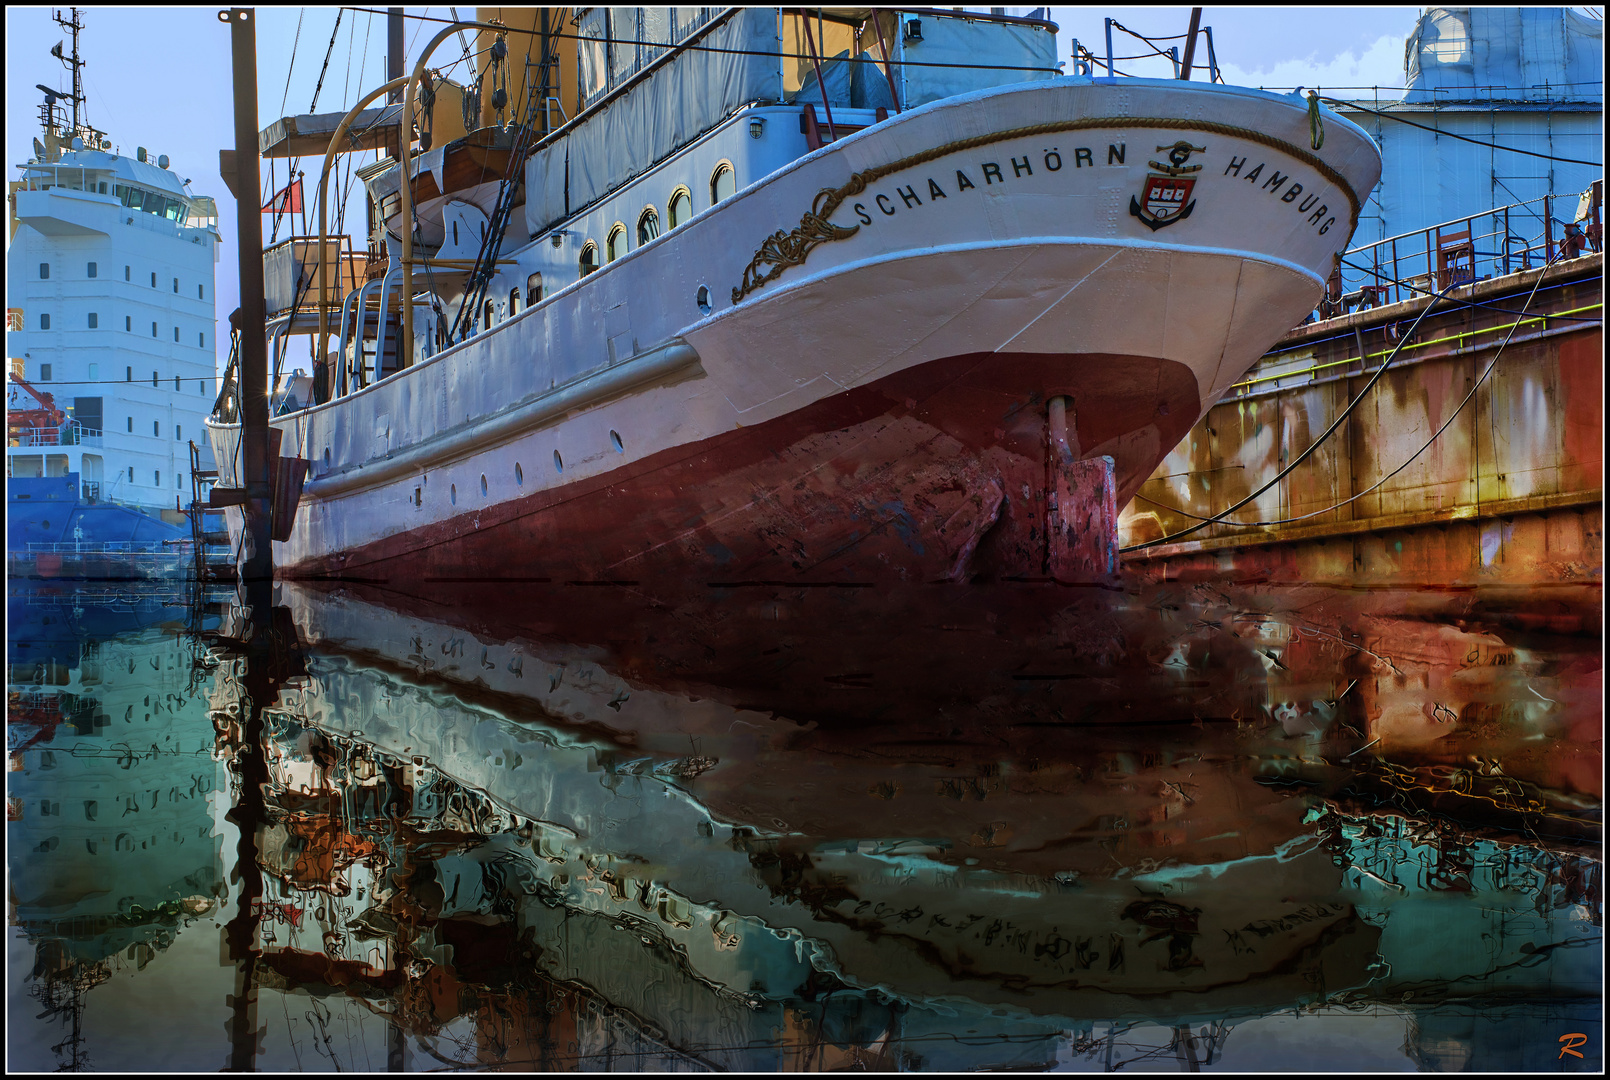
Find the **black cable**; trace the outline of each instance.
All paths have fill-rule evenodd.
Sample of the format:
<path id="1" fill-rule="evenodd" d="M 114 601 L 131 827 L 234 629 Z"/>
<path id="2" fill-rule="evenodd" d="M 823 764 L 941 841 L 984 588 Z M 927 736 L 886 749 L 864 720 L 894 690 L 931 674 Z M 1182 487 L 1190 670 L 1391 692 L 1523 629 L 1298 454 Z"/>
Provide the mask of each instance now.
<path id="1" fill-rule="evenodd" d="M 1443 136 L 1454 138 L 1487 148 L 1564 163 L 1580 164 L 1597 168 L 1603 168 L 1603 163 L 1572 159 L 1490 143 L 1408 120 L 1395 114 L 1368 108 L 1353 102 L 1321 96 L 1319 100 L 1332 104 L 1390 119 Z"/>
<path id="2" fill-rule="evenodd" d="M 1462 284 L 1451 282 L 1421 312 L 1390 354 L 1376 370 L 1366 384 L 1330 426 L 1301 454 L 1267 483 L 1232 506 L 1209 519 L 1203 519 L 1197 524 L 1179 532 L 1121 549 L 1121 552 L 1130 552 L 1178 540 L 1224 518 L 1257 498 L 1291 473 L 1334 433 L 1390 366 L 1399 353 L 1412 338 L 1416 329 L 1448 291 Z"/>
<path id="3" fill-rule="evenodd" d="M 1306 514 L 1287 518 L 1246 522 L 1225 522 L 1230 525 L 1256 527 L 1286 524 L 1310 519 L 1341 508 L 1374 491 L 1411 464 L 1434 443 L 1459 415 L 1495 367 L 1523 320 L 1519 318 L 1513 325 L 1486 368 L 1474 383 L 1470 391 L 1426 443 L 1394 469 L 1368 488 L 1326 508 Z M 1129 551 L 1156 544 L 1196 531 L 1232 512 L 1258 496 L 1286 476 L 1329 436 L 1365 395 L 1377 379 L 1373 378 L 1359 393 L 1332 425 L 1295 461 L 1267 484 L 1235 506 L 1211 518 L 1200 518 L 1196 515 L 1157 503 L 1150 499 L 1144 500 L 1163 509 L 1198 520 L 1199 524 L 1184 532 L 1122 550 Z M 1540 273 L 1519 315 L 1525 316 L 1524 306 L 1529 306 L 1541 285 L 1544 275 Z M 1377 371 L 1378 377 L 1413 332 L 1412 326 L 1410 332 Z M 1420 319 L 1436 304 L 1434 299 L 1421 314 Z M 1544 270 L 1558 261 L 1557 256 L 1544 266 Z"/>
<path id="4" fill-rule="evenodd" d="M 749 50 L 689 44 L 679 45 L 672 43 L 601 37 L 549 31 L 553 37 L 581 42 L 644 46 L 676 52 L 703 52 L 725 55 L 752 56 L 778 59 L 811 60 L 809 53 L 788 53 L 779 51 Z M 1060 68 L 1023 65 L 979 64 L 890 60 L 891 66 L 1041 72 L 1060 75 Z M 541 36 L 541 31 L 510 26 L 503 28 L 504 32 L 524 34 L 528 36 Z M 453 20 L 404 13 L 403 18 L 448 23 Z M 388 14 L 384 11 L 349 6 L 348 10 L 367 12 L 373 14 Z M 863 62 L 852 57 L 850 62 Z"/>

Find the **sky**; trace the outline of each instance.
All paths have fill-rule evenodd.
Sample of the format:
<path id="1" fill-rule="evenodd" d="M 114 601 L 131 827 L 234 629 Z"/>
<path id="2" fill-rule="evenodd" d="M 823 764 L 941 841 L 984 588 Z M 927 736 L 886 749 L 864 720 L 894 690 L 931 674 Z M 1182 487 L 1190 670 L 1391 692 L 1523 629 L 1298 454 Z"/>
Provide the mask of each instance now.
<path id="1" fill-rule="evenodd" d="M 167 153 L 178 176 L 191 180 L 191 192 L 217 198 L 223 239 L 217 270 L 217 315 L 221 327 L 239 302 L 235 203 L 218 173 L 218 150 L 233 145 L 233 101 L 229 27 L 218 20 L 216 7 L 81 8 L 81 47 L 89 123 L 105 132 L 122 154 L 144 145 L 153 157 Z M 1402 88 L 1404 42 L 1421 9 L 1410 7 L 1286 7 L 1205 8 L 1201 24 L 1212 28 L 1214 51 L 1226 83 L 1285 90 L 1299 85 L 1334 90 L 1371 87 Z M 338 8 L 265 7 L 257 9 L 258 103 L 259 129 L 281 116 L 308 113 L 327 51 L 330 57 L 317 111 L 343 111 L 384 79 L 385 17 L 346 9 L 331 47 Z M 35 84 L 70 89 L 70 74 L 48 51 L 66 37 L 46 7 L 6 6 L 6 177 L 17 179 L 16 168 L 31 156 L 41 95 Z M 1189 7 L 1052 7 L 1050 18 L 1059 24 L 1058 55 L 1067 60 L 1075 37 L 1089 51 L 1105 56 L 1104 17 L 1151 38 L 1186 33 Z M 1172 76 L 1170 62 L 1155 58 L 1117 62 L 1118 70 L 1140 76 Z M 410 70 L 419 50 L 439 26 L 410 20 L 406 33 Z M 362 232 L 362 186 L 355 184 L 348 205 L 349 231 Z M 1135 39 L 1114 31 L 1114 56 L 1132 57 L 1145 48 Z M 451 39 L 437 48 L 432 66 L 445 66 L 463 52 Z M 319 163 L 304 160 L 305 186 L 310 202 Z M 450 8 L 408 8 L 407 13 L 447 18 Z M 227 358 L 228 334 L 218 332 L 220 369 Z M 283 186 L 285 162 L 280 161 L 274 178 Z M 1205 48 L 1199 44 L 1197 65 L 1206 64 Z M 268 241 L 271 218 L 264 217 L 264 239 Z M 261 193 L 269 192 L 266 164 Z"/>

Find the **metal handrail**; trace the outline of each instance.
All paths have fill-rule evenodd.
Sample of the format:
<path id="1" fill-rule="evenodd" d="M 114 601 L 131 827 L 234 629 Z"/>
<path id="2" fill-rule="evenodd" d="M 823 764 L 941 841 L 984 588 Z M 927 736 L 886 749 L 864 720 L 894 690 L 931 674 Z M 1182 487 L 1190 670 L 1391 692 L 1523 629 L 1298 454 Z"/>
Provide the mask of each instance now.
<path id="1" fill-rule="evenodd" d="M 1470 284 L 1542 266 L 1555 259 L 1569 241 L 1562 228 L 1571 223 L 1555 216 L 1563 199 L 1573 211 L 1580 193 L 1551 194 L 1421 228 L 1349 249 L 1320 304 L 1307 321 L 1312 322 L 1435 293 L 1453 281 Z M 1580 254 L 1603 250 L 1600 208 L 1595 205 L 1582 238 Z"/>

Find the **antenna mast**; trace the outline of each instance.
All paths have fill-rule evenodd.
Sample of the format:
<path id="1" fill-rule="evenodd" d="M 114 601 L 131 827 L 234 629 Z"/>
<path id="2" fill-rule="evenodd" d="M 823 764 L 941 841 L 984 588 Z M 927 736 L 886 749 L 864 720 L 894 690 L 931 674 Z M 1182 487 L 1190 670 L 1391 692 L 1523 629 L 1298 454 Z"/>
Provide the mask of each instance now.
<path id="1" fill-rule="evenodd" d="M 69 139 L 78 133 L 80 128 L 80 105 L 83 101 L 81 69 L 83 65 L 79 54 L 78 37 L 83 25 L 80 20 L 78 8 L 74 7 L 69 9 L 71 19 L 62 19 L 61 9 L 55 9 L 52 14 L 54 21 L 70 32 L 72 40 L 71 58 L 62 57 L 59 44 L 52 52 L 57 58 L 70 66 L 72 74 L 72 126 L 68 134 Z"/>

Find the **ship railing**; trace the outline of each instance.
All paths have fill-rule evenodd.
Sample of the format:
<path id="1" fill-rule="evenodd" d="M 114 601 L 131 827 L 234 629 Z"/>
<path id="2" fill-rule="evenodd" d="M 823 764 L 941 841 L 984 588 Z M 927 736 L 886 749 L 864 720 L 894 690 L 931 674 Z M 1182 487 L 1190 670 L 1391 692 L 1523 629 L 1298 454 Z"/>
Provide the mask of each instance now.
<path id="1" fill-rule="evenodd" d="M 189 539 L 169 541 L 76 541 L 29 543 L 24 546 L 26 554 L 116 555 L 120 556 L 139 555 L 163 556 L 188 555 Z"/>
<path id="2" fill-rule="evenodd" d="M 80 445 L 100 447 L 104 443 L 102 430 L 86 428 L 73 421 L 60 426 L 32 428 L 19 431 L 12 436 L 11 445 L 21 447 L 65 446 Z"/>
<path id="3" fill-rule="evenodd" d="M 1328 283 L 1324 297 L 1306 322 L 1319 321 L 1439 292 L 1451 285 L 1470 284 L 1543 266 L 1557 258 L 1566 259 L 1602 250 L 1601 179 L 1585 192 L 1544 196 L 1444 222 L 1347 250 Z"/>

